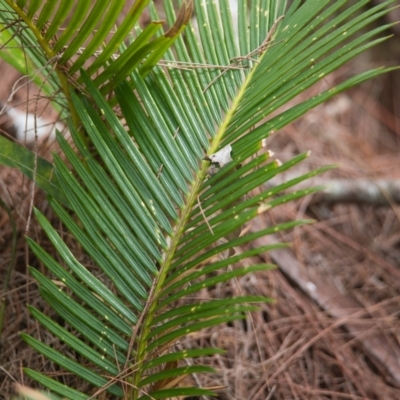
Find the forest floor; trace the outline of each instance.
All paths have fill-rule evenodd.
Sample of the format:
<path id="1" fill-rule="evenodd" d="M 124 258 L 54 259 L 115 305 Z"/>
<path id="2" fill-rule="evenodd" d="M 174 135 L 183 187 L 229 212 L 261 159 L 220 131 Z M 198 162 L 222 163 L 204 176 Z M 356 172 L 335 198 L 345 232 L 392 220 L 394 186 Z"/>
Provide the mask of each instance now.
<path id="1" fill-rule="evenodd" d="M 318 107 L 271 137 L 267 146 L 282 161 L 311 149 L 310 157 L 296 169 L 298 174 L 324 165 L 337 164 L 336 168 L 316 178 L 315 183 L 329 185 L 333 179 L 345 180 L 356 188 L 362 184 L 350 198 L 328 202 L 322 197 L 310 196 L 295 203 L 279 207 L 251 222 L 245 229 L 253 230 L 295 218 L 313 218 L 315 222 L 274 238 L 260 239 L 250 246 L 259 246 L 274 240 L 291 242 L 291 248 L 270 253 L 244 262 L 248 264 L 271 262 L 277 265 L 277 269 L 242 278 L 200 294 L 205 297 L 217 297 L 244 294 L 262 295 L 274 298 L 275 302 L 261 306 L 260 311 L 249 314 L 244 321 L 204 331 L 182 341 L 182 347 L 210 345 L 227 349 L 226 353 L 205 361 L 217 369 L 215 374 L 193 378 L 195 383 L 205 387 L 217 387 L 220 400 L 347 399 L 399 399 L 400 394 L 400 207 L 395 195 L 382 186 L 382 181 L 397 184 L 400 180 L 400 74 L 391 74 L 353 89 Z M 53 365 L 28 347 L 19 336 L 21 331 L 46 341 L 46 333 L 28 313 L 27 303 L 49 312 L 41 299 L 36 284 L 27 272 L 27 265 L 42 268 L 31 256 L 24 239 L 32 206 L 31 185 L 16 170 L 0 167 L 0 196 L 10 209 L 12 218 L 0 207 L 0 282 L 4 282 L 12 254 L 13 224 L 15 224 L 17 258 L 6 293 L 0 295 L 6 299 L 5 321 L 0 340 L 0 398 L 9 400 L 13 383 L 33 384 L 23 376 L 22 368 L 27 367 L 58 375 Z M 308 95 L 327 89 L 355 72 L 376 66 L 365 57 L 329 76 L 309 91 Z M 6 100 L 18 76 L 0 63 L 0 101 Z M 47 249 L 51 246 L 33 218 L 29 224 L 27 233 Z M 36 190 L 33 203 L 52 219 L 52 214 L 42 193 Z M 385 205 L 358 195 L 364 187 L 370 192 L 375 186 Z M 17 92 L 13 102 L 23 102 L 27 93 L 26 89 Z M 69 238 L 72 252 L 82 251 Z M 55 113 L 46 111 L 46 117 L 55 118 Z M 39 149 L 42 154 L 50 154 L 47 150 Z M 392 66 L 400 61 L 390 60 Z"/>

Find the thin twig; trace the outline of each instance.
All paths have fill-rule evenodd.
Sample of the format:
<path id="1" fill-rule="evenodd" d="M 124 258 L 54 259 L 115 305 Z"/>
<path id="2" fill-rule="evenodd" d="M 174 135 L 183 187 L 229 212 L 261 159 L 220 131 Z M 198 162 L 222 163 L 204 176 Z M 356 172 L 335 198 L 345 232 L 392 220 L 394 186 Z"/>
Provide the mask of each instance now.
<path id="1" fill-rule="evenodd" d="M 28 233 L 31 219 L 32 217 L 32 212 L 34 204 L 35 193 L 36 185 L 36 180 L 38 161 L 38 133 L 37 118 L 38 110 L 39 96 L 44 86 L 48 80 L 50 75 L 48 75 L 43 81 L 39 89 L 39 93 L 36 99 L 34 114 L 34 139 L 35 137 L 34 144 L 34 165 L 32 175 L 32 181 L 31 200 L 30 200 L 28 216 L 25 231 L 25 236 Z M 28 131 L 26 126 L 25 131 L 26 132 Z"/>
<path id="2" fill-rule="evenodd" d="M 159 179 L 161 175 L 164 165 L 165 164 L 161 164 L 161 165 L 158 170 L 157 174 L 156 179 Z"/>
<path id="3" fill-rule="evenodd" d="M 156 179 L 159 179 L 163 170 L 164 164 L 161 164 L 158 170 L 157 174 Z M 175 140 L 176 137 L 179 131 L 180 127 L 177 127 L 177 128 L 174 133 L 173 139 Z"/>
<path id="4" fill-rule="evenodd" d="M 221 65 L 209 64 L 197 63 L 177 61 L 160 60 L 159 63 L 160 65 L 168 68 L 183 69 L 188 69 L 186 70 L 195 69 L 213 69 L 234 70 L 242 70 L 248 67 L 240 65 Z"/>
<path id="5" fill-rule="evenodd" d="M 207 225 L 209 230 L 210 230 L 211 234 L 214 235 L 214 233 L 210 224 L 209 223 L 207 218 L 205 214 L 203 208 L 202 210 L 201 203 L 199 197 L 200 196 L 197 196 L 197 200 L 200 211 Z"/>
<path id="6" fill-rule="evenodd" d="M 136 338 L 141 325 L 141 323 L 148 310 L 153 299 L 153 296 L 157 280 L 156 277 L 153 281 L 148 298 L 147 299 L 144 307 L 136 323 L 131 337 L 130 340 L 127 354 L 126 359 L 123 370 L 125 370 L 129 361 L 133 348 L 134 344 Z"/>
<path id="7" fill-rule="evenodd" d="M 276 383 L 272 388 L 266 399 L 267 400 L 271 400 L 277 388 L 277 387 Z"/>
<path id="8" fill-rule="evenodd" d="M 107 383 L 97 390 L 93 395 L 88 398 L 88 400 L 91 400 L 96 398 L 108 388 L 117 382 L 121 382 L 122 384 L 130 386 L 138 390 L 143 394 L 147 396 L 152 400 L 156 399 L 143 389 L 138 387 L 134 385 L 130 382 L 128 382 L 124 379 L 130 374 L 128 373 L 127 372 L 124 376 L 123 373 L 122 373 L 115 377 L 106 376 L 104 377 L 110 379 Z"/>
<path id="9" fill-rule="evenodd" d="M 169 60 L 164 60 L 162 59 L 158 61 L 158 65 L 168 68 L 181 69 L 187 70 L 198 69 L 212 69 L 233 70 L 242 70 L 247 68 L 247 66 L 231 64 L 229 65 L 222 65 L 202 63 L 187 62 L 183 61 L 173 60 L 175 61 Z M 98 57 L 102 54 L 103 50 L 98 50 L 93 53 L 93 57 Z M 85 47 L 81 47 L 77 50 L 77 54 L 80 55 L 85 51 Z M 121 56 L 118 54 L 112 54 L 110 57 L 115 60 Z M 64 50 L 68 49 L 65 45 Z"/>
<path id="10" fill-rule="evenodd" d="M 285 17 L 282 15 L 275 21 L 271 28 L 262 44 L 257 48 L 249 53 L 245 56 L 232 58 L 231 61 L 238 61 L 240 62 L 245 60 L 249 60 L 251 57 L 255 56 L 259 56 L 265 53 L 266 50 L 270 47 L 272 40 L 272 35 L 275 33 L 278 23 Z"/>
<path id="11" fill-rule="evenodd" d="M 223 71 L 218 75 L 204 88 L 203 93 L 205 93 L 212 85 L 228 71 L 228 69 L 226 69 Z"/>
<path id="12" fill-rule="evenodd" d="M 34 70 L 31 74 L 27 74 L 22 76 L 16 80 L 12 87 L 12 89 L 11 93 L 8 98 L 6 104 L 12 101 L 15 94 L 17 92 L 23 87 L 34 81 L 34 80 L 38 74 L 38 72 L 45 69 L 55 61 L 59 58 L 59 56 L 55 56 L 46 62 L 47 63 L 43 66 Z M 28 80 L 19 86 L 15 86 L 22 80 L 26 78 L 28 78 Z M 3 111 L 5 106 L 4 106 L 2 110 Z M 46 79 L 45 82 L 47 81 Z"/>
<path id="13" fill-rule="evenodd" d="M 224 70 L 218 75 L 203 89 L 203 94 L 220 78 L 230 69 L 236 69 L 237 65 L 235 65 L 244 61 L 252 61 L 257 64 L 259 61 L 251 57 L 256 56 L 260 56 L 270 47 L 272 40 L 272 36 L 275 32 L 276 28 L 278 24 L 285 16 L 280 16 L 274 23 L 271 28 L 262 44 L 257 48 L 249 53 L 245 56 L 241 56 L 233 58 L 230 60 L 232 64 L 228 68 L 224 67 Z M 242 69 L 247 68 L 244 66 L 242 66 Z"/>
<path id="14" fill-rule="evenodd" d="M 255 323 L 253 317 L 250 312 L 248 314 L 249 318 L 254 334 L 254 336 L 258 353 L 260 360 L 261 362 L 263 358 L 262 355 L 261 348 L 257 334 L 256 324 Z M 234 279 L 240 294 L 240 296 L 243 296 L 244 294 L 241 287 L 237 277 L 234 278 Z M 233 269 L 231 265 L 227 266 L 229 267 L 227 268 L 233 271 Z M 262 364 L 262 367 L 264 371 L 266 370 L 264 364 Z"/>

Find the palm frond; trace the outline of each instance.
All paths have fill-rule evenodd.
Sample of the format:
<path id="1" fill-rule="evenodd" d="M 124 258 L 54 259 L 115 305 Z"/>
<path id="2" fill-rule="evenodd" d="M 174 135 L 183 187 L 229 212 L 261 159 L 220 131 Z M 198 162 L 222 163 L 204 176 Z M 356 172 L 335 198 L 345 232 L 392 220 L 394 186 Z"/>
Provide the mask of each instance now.
<path id="1" fill-rule="evenodd" d="M 63 91 L 67 99 L 57 96 L 57 104 L 66 104 L 64 100 L 69 100 L 69 87 L 80 85 L 79 70 L 84 66 L 98 86 L 103 85 L 103 94 L 109 94 L 116 85 L 123 80 L 141 63 L 146 60 L 147 70 L 156 64 L 166 50 L 174 41 L 187 24 L 192 12 L 192 2 L 184 3 L 177 18 L 171 26 L 170 30 L 155 40 L 154 35 L 162 26 L 161 21 L 150 23 L 134 41 L 131 34 L 132 30 L 138 23 L 139 18 L 150 0 L 137 0 L 128 11 L 125 20 L 117 26 L 117 21 L 125 4 L 124 0 L 100 1 L 91 2 L 85 1 L 33 1 L 1 0 L 0 21 L 9 36 L 0 41 L 3 47 L 0 53 L 6 60 L 11 60 L 10 50 L 7 49 L 7 44 L 11 41 L 18 43 L 28 56 L 29 67 L 27 72 L 23 54 L 11 50 L 13 56 L 19 54 L 20 64 L 13 58 L 12 63 L 24 73 L 37 75 L 40 70 L 44 91 L 49 94 Z M 118 48 L 130 37 L 130 44 L 122 56 L 117 55 Z"/>
<path id="2" fill-rule="evenodd" d="M 199 1 L 195 2 L 199 39 L 192 25 L 164 55 L 163 65 L 153 66 L 154 58 L 129 71 L 129 80 L 122 80 L 115 88 L 115 99 L 122 115 L 118 117 L 98 86 L 107 81 L 91 79 L 92 71 L 80 73 L 81 92 L 71 93 L 71 101 L 90 142 L 90 148 L 71 124 L 71 131 L 78 153 L 59 135 L 58 140 L 66 160 L 55 156 L 55 173 L 74 216 L 54 199 L 50 201 L 58 216 L 102 273 L 101 279 L 72 254 L 58 233 L 38 211 L 36 217 L 59 254 L 59 263 L 33 241 L 28 239 L 32 251 L 62 284 L 58 284 L 32 268 L 45 299 L 77 334 L 73 334 L 32 307 L 31 312 L 54 335 L 94 367 L 89 369 L 29 336 L 23 336 L 33 347 L 56 363 L 103 390 L 120 397 L 139 399 L 159 399 L 182 395 L 209 395 L 211 391 L 201 388 L 176 387 L 182 377 L 194 372 L 209 372 L 201 365 L 185 366 L 179 363 L 185 359 L 215 354 L 215 349 L 183 350 L 175 346 L 176 340 L 193 332 L 242 318 L 259 303 L 271 299 L 246 295 L 240 298 L 181 301 L 187 296 L 248 273 L 272 269 L 270 264 L 234 267 L 234 263 L 248 257 L 283 245 L 269 245 L 234 255 L 234 248 L 258 238 L 311 221 L 291 221 L 239 236 L 242 225 L 272 208 L 314 192 L 319 188 L 293 190 L 294 185 L 331 167 L 317 169 L 272 188 L 264 188 L 264 183 L 307 158 L 308 154 L 301 154 L 282 165 L 263 149 L 263 139 L 315 106 L 343 90 L 388 70 L 378 69 L 364 73 L 273 117 L 280 107 L 357 54 L 385 39 L 374 39 L 386 26 L 354 38 L 353 34 L 384 13 L 392 0 L 360 14 L 360 2 L 339 12 L 345 1 L 294 1 L 286 12 L 286 1 L 253 1 L 248 15 L 245 0 L 239 1 L 239 17 L 236 36 L 230 16 L 228 1 Z M 62 384 L 34 372 L 26 372 L 56 393 L 66 396 Z M 209 161 L 203 159 L 223 149 L 228 157 L 211 171 Z M 164 1 L 168 22 L 183 19 L 175 15 L 172 1 Z M 110 68 L 130 58 L 129 46 L 117 61 L 110 61 Z M 263 187 L 258 195 L 247 197 L 257 187 Z M 158 19 L 155 8 L 151 7 L 153 18 Z M 81 393 L 72 398 L 86 398 Z"/>
<path id="3" fill-rule="evenodd" d="M 4 137 L 0 136 L 0 164 L 13 168 L 17 168 L 21 170 L 21 172 L 31 180 L 35 180 L 37 186 L 62 203 L 67 206 L 68 202 L 53 173 L 53 165 L 46 160 L 40 157 L 36 157 L 34 153 L 27 149 L 23 146 L 12 142 Z"/>

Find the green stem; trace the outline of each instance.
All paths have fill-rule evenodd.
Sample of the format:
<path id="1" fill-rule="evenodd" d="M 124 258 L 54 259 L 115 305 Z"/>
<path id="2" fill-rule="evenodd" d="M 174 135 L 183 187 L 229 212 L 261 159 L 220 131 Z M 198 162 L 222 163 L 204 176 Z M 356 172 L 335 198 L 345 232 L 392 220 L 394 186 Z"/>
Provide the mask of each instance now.
<path id="1" fill-rule="evenodd" d="M 160 269 L 160 270 L 154 292 L 155 298 L 149 300 L 151 303 L 147 313 L 144 318 L 143 327 L 138 342 L 137 361 L 136 359 L 133 387 L 137 387 L 141 379 L 141 370 L 146 354 L 147 341 L 146 338 L 148 336 L 158 303 L 157 295 L 161 292 L 176 250 L 179 245 L 180 240 L 185 231 L 185 227 L 198 194 L 205 177 L 208 166 L 208 162 L 203 162 L 202 168 L 197 175 L 196 179 L 188 198 L 180 219 L 175 229 L 175 233 L 172 238 L 171 244 L 165 256 L 165 259 Z M 137 400 L 139 394 L 138 391 L 133 389 L 130 398 L 134 400 Z"/>
<path id="2" fill-rule="evenodd" d="M 160 269 L 155 288 L 153 298 L 149 299 L 150 305 L 144 318 L 141 332 L 138 338 L 138 349 L 136 354 L 135 371 L 133 375 L 133 387 L 137 387 L 142 378 L 142 367 L 146 357 L 147 340 L 146 339 L 150 331 L 158 303 L 158 296 L 161 292 L 168 273 L 181 239 L 185 232 L 185 228 L 202 185 L 206 176 L 206 172 L 209 166 L 209 162 L 203 162 L 201 169 L 198 173 L 186 202 L 186 206 L 182 212 L 181 217 L 177 225 L 164 261 Z M 216 152 L 223 138 L 223 136 L 231 120 L 235 113 L 256 69 L 258 64 L 256 64 L 245 80 L 223 121 L 212 143 L 208 153 L 212 154 Z M 127 397 L 133 400 L 137 400 L 139 394 L 138 390 L 132 389 L 131 394 Z"/>

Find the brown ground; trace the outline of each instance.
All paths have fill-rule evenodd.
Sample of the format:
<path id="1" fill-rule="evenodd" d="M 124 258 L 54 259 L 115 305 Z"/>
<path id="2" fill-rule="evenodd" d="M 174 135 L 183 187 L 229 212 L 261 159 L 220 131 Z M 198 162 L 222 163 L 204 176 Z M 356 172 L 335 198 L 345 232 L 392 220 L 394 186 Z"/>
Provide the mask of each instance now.
<path id="1" fill-rule="evenodd" d="M 210 345 L 225 348 L 227 353 L 207 361 L 218 371 L 214 375 L 194 377 L 194 382 L 205 387 L 223 386 L 218 392 L 220 399 L 238 400 L 293 399 L 400 399 L 400 336 L 399 332 L 400 270 L 400 207 L 388 198 L 390 206 L 378 207 L 373 205 L 312 203 L 311 197 L 277 209 L 253 222 L 247 229 L 254 229 L 292 218 L 315 218 L 316 223 L 275 238 L 292 242 L 291 249 L 262 256 L 245 262 L 249 264 L 271 260 L 280 267 L 275 270 L 246 277 L 206 292 L 202 296 L 225 296 L 249 293 L 274 297 L 277 302 L 263 305 L 260 311 L 248 316 L 245 321 L 203 332 L 182 342 L 183 347 Z M 323 179 L 341 178 L 400 179 L 400 75 L 393 73 L 354 89 L 319 107 L 272 137 L 268 145 L 282 161 L 303 151 L 312 150 L 311 156 L 302 170 L 329 164 L 339 164 L 338 168 L 323 175 Z M 12 252 L 12 223 L 16 226 L 17 259 L 6 292 L 2 294 L 6 301 L 6 316 L 0 340 L 0 399 L 9 399 L 12 383 L 34 384 L 22 374 L 22 366 L 58 375 L 54 366 L 25 345 L 18 333 L 25 332 L 46 341 L 47 335 L 27 313 L 26 303 L 50 311 L 41 300 L 36 285 L 27 272 L 26 264 L 41 268 L 29 253 L 23 238 L 31 208 L 31 186 L 18 172 L 0 167 L 0 197 L 11 210 L 11 221 L 5 209 L 0 209 L 0 281 L 4 283 Z M 313 91 L 322 90 L 360 69 L 364 70 L 373 66 L 376 55 L 362 58 L 323 81 Z M 7 91 L 16 75 L 12 75 L 0 64 L 1 101 L 7 98 Z M 399 51 L 385 44 L 379 57 L 388 65 L 399 64 L 400 60 L 388 56 Z M 32 219 L 27 233 L 46 247 L 50 246 Z M 42 194 L 36 192 L 34 203 L 51 218 L 52 214 Z M 258 246 L 272 239 L 266 238 L 251 245 Z M 23 99 L 27 92 L 22 91 L 18 94 Z M 79 251 L 70 240 L 71 249 Z"/>

